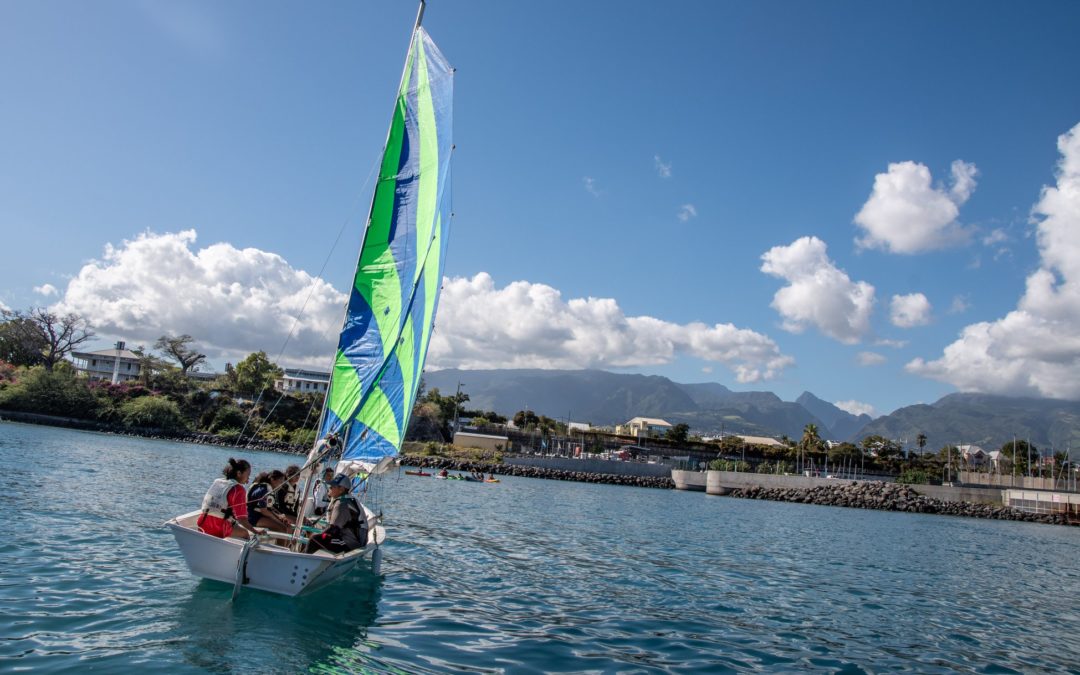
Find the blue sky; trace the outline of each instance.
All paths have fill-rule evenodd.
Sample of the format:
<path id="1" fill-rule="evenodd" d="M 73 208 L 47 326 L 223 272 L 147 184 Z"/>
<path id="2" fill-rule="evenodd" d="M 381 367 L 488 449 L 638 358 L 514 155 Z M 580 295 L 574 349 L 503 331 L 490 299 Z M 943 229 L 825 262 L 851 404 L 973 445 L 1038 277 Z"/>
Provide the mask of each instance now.
<path id="1" fill-rule="evenodd" d="M 848 408 L 883 413 L 960 389 L 1080 399 L 1080 347 L 1070 343 L 1080 318 L 1080 206 L 1074 193 L 1080 157 L 1080 91 L 1078 87 L 1080 5 L 1073 2 L 857 2 L 433 2 L 424 24 L 456 69 L 453 209 L 446 289 L 430 363 L 441 367 L 589 367 L 664 375 L 681 382 L 717 381 L 739 390 L 768 389 L 791 401 L 805 389 Z M 254 349 L 278 355 L 298 308 L 306 312 L 281 361 L 315 366 L 328 361 L 370 194 L 369 174 L 381 149 L 416 7 L 412 2 L 55 2 L 0 4 L 0 229 L 5 243 L 0 302 L 14 309 L 45 303 L 86 313 L 102 336 L 148 345 L 163 332 L 195 334 L 216 367 Z M 343 224 L 346 233 L 329 257 L 322 284 L 312 285 Z"/>

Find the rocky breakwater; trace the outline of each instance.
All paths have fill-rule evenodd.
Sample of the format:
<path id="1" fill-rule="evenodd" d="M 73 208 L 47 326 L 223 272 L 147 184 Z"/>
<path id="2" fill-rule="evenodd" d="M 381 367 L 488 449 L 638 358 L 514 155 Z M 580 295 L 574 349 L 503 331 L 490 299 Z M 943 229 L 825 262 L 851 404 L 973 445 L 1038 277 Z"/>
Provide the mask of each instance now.
<path id="1" fill-rule="evenodd" d="M 945 501 L 919 495 L 911 486 L 874 481 L 870 482 L 839 482 L 835 485 L 819 486 L 810 489 L 749 487 L 733 490 L 729 495 L 734 497 L 880 510 L 936 514 L 1054 524 L 1069 524 L 1064 515 L 1026 513 L 1011 508 L 966 502 Z"/>
<path id="2" fill-rule="evenodd" d="M 558 470 L 539 467 L 520 466 L 466 461 L 435 457 L 402 455 L 400 459 L 401 465 L 429 469 L 471 472 L 478 471 L 489 474 L 581 482 L 667 489 L 674 489 L 674 484 L 670 477 L 653 477 L 620 475 Z"/>

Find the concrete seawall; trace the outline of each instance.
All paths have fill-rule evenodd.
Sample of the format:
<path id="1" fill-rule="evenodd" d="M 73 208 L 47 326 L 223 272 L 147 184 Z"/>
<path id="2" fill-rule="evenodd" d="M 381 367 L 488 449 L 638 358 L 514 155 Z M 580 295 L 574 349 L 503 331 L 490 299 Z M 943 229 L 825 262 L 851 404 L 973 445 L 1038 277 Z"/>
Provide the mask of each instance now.
<path id="1" fill-rule="evenodd" d="M 746 489 L 756 487 L 767 489 L 800 489 L 804 490 L 850 483 L 850 480 L 798 476 L 715 471 L 699 472 L 674 470 L 671 475 L 677 489 L 700 491 L 713 495 L 726 495 L 737 489 Z M 911 485 L 912 489 L 918 494 L 944 501 L 964 502 L 993 505 L 1003 505 L 1002 489 L 996 488 L 953 486 Z"/>
<path id="2" fill-rule="evenodd" d="M 552 470 L 601 474 L 646 477 L 672 477 L 672 470 L 670 466 L 659 464 L 651 464 L 640 462 L 630 462 L 587 459 L 528 457 L 505 457 L 503 465 L 543 468 Z"/>

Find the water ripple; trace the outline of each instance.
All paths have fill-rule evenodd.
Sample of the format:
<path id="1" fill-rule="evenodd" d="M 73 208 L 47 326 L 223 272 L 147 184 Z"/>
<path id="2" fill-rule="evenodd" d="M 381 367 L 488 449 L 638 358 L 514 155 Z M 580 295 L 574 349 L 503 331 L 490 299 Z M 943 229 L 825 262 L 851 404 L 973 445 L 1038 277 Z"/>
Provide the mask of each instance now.
<path id="1" fill-rule="evenodd" d="M 232 604 L 230 586 L 192 578 L 162 522 L 194 505 L 229 454 L 226 450 L 0 423 L 0 468 L 11 482 L 0 498 L 0 669 L 140 671 L 148 667 L 197 672 L 594 672 L 599 673 L 797 671 L 855 673 L 887 671 L 1000 673 L 1077 670 L 1080 650 L 1073 642 L 1080 620 L 1072 600 L 1080 589 L 1076 530 L 1036 525 L 713 498 L 698 494 L 508 478 L 496 485 L 391 476 L 384 505 L 390 537 L 381 579 L 362 568 L 324 591 L 293 599 L 246 591 Z M 263 453 L 244 453 L 258 469 L 280 467 L 292 458 Z"/>

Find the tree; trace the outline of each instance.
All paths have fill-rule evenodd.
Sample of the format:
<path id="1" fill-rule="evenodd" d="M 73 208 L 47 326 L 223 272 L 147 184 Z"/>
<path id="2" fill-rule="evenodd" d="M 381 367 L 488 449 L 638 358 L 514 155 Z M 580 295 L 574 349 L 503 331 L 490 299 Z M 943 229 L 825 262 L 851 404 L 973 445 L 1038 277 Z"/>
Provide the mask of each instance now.
<path id="1" fill-rule="evenodd" d="M 206 355 L 199 353 L 189 346 L 194 340 L 192 336 L 184 334 L 177 336 L 162 335 L 155 344 L 155 348 L 161 352 L 168 358 L 175 360 L 179 366 L 184 377 L 206 359 Z"/>
<path id="2" fill-rule="evenodd" d="M 526 429 L 532 426 L 536 426 L 540 423 L 540 419 L 532 410 L 523 410 L 516 412 L 513 418 L 514 425 L 520 429 Z"/>
<path id="3" fill-rule="evenodd" d="M 42 307 L 36 307 L 27 312 L 4 312 L 4 324 L 12 336 L 9 340 L 10 345 L 17 345 L 18 349 L 28 355 L 36 349 L 40 350 L 40 360 L 35 360 L 49 370 L 84 342 L 95 336 L 88 323 L 83 317 L 75 313 L 60 315 Z"/>
<path id="4" fill-rule="evenodd" d="M 164 370 L 167 366 L 164 362 L 146 351 L 143 346 L 139 346 L 131 350 L 138 357 L 139 376 L 139 382 L 145 386 L 150 386 L 154 377 L 159 373 Z"/>
<path id="5" fill-rule="evenodd" d="M 918 446 L 920 451 L 920 455 L 922 454 L 928 440 L 926 435 L 923 433 L 919 433 L 916 440 Z"/>
<path id="6" fill-rule="evenodd" d="M 41 365 L 47 341 L 44 334 L 40 329 L 37 324 L 24 315 L 3 309 L 0 313 L 0 360 L 18 366 L 28 366 Z"/>
<path id="7" fill-rule="evenodd" d="M 687 442 L 689 431 L 689 425 L 684 423 L 679 423 L 668 429 L 665 435 L 666 439 L 677 444 L 683 444 Z"/>
<path id="8" fill-rule="evenodd" d="M 1021 439 L 1019 440 L 1006 442 L 1000 449 L 1003 455 L 1008 456 L 1017 473 L 1024 474 L 1028 472 L 1029 468 L 1029 457 L 1034 461 L 1038 461 L 1039 451 L 1034 445 L 1030 445 L 1026 440 Z"/>
<path id="9" fill-rule="evenodd" d="M 269 360 L 265 352 L 260 350 L 259 352 L 251 353 L 235 367 L 237 391 L 242 394 L 256 395 L 267 389 L 272 388 L 275 380 L 282 376 L 282 369 Z"/>

